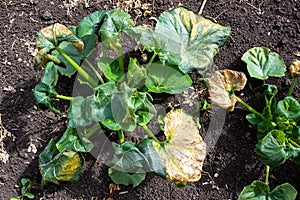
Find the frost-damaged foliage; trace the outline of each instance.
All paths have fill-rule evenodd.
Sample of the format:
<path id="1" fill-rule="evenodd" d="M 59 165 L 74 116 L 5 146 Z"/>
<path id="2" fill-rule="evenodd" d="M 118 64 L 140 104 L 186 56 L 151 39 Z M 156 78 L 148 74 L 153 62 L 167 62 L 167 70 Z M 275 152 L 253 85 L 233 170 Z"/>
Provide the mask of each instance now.
<path id="1" fill-rule="evenodd" d="M 38 104 L 49 108 L 56 113 L 61 113 L 53 106 L 59 100 L 70 100 L 70 106 L 68 112 L 68 127 L 62 137 L 57 143 L 52 139 L 40 156 L 39 165 L 43 183 L 52 182 L 57 184 L 61 181 L 70 181 L 77 180 L 82 169 L 83 161 L 82 153 L 90 152 L 94 144 L 88 139 L 100 128 L 118 135 L 118 140 L 114 141 L 113 145 L 115 152 L 113 159 L 109 163 L 109 175 L 115 183 L 136 186 L 144 180 L 147 172 L 174 181 L 178 186 L 182 186 L 192 181 L 200 180 L 206 150 L 206 146 L 199 134 L 196 123 L 191 117 L 180 110 L 170 112 L 165 119 L 165 134 L 168 140 L 160 142 L 147 126 L 157 112 L 153 104 L 152 93 L 166 93 L 170 95 L 182 93 L 192 85 L 192 79 L 188 73 L 193 71 L 204 72 L 212 65 L 214 55 L 218 52 L 219 48 L 224 45 L 230 33 L 230 28 L 219 24 L 182 6 L 163 12 L 159 19 L 154 30 L 142 26 L 135 27 L 133 21 L 128 13 L 123 12 L 119 9 L 98 11 L 91 14 L 82 19 L 78 26 L 67 27 L 57 23 L 40 30 L 37 34 L 37 44 L 38 52 L 35 58 L 35 69 L 44 71 L 41 82 L 34 88 L 33 93 Z M 80 96 L 70 97 L 59 94 L 55 89 L 60 75 L 67 76 L 73 75 L 78 72 L 78 82 L 92 92 L 86 96 Z M 123 48 L 121 34 L 126 34 L 144 46 L 144 52 L 150 55 L 149 60 L 131 57 L 131 52 L 123 58 Z M 129 134 L 139 126 L 143 128 L 148 137 L 136 143 L 125 141 L 124 133 Z M 97 50 L 97 61 L 96 65 L 87 58 L 97 45 L 102 45 Z M 139 64 L 142 59 L 145 65 Z"/>
<path id="2" fill-rule="evenodd" d="M 245 86 L 247 81 L 247 79 L 244 73 L 230 70 L 219 70 L 221 71 L 217 71 L 213 72 L 211 76 L 207 81 L 209 89 L 209 93 L 210 97 L 212 103 L 217 105 L 229 111 L 233 111 L 237 100 L 236 99 L 234 93 L 234 91 L 238 91 L 242 90 Z"/>
<path id="3" fill-rule="evenodd" d="M 245 187 L 238 199 L 274 199 L 278 200 L 291 199 L 291 200 L 296 198 L 297 191 L 289 184 L 284 184 L 275 188 L 273 191 L 270 191 L 268 183 L 269 167 L 276 167 L 283 163 L 289 159 L 293 160 L 299 167 L 300 153 L 300 105 L 298 101 L 292 97 L 293 89 L 297 81 L 299 68 L 296 60 L 293 61 L 290 67 L 290 73 L 293 80 L 289 91 L 287 95 L 284 99 L 278 101 L 275 96 L 278 92 L 276 85 L 267 84 L 266 80 L 271 76 L 277 77 L 285 75 L 286 67 L 281 57 L 275 53 L 270 53 L 270 50 L 264 47 L 254 47 L 248 51 L 243 55 L 242 59 L 247 65 L 247 69 L 250 76 L 264 81 L 263 85 L 253 90 L 260 93 L 265 98 L 265 106 L 263 110 L 259 112 L 235 95 L 230 86 L 227 90 L 224 78 L 225 76 L 217 75 L 221 72 L 216 72 L 208 81 L 210 94 L 213 102 L 221 107 L 225 108 L 230 111 L 234 111 L 234 104 L 229 103 L 237 101 L 251 112 L 245 117 L 251 124 L 257 128 L 257 133 L 258 141 L 255 150 L 260 159 L 266 166 L 266 179 L 265 184 L 259 181 L 255 181 L 249 186 Z M 241 74 L 241 72 L 232 72 L 229 74 Z M 215 100 L 215 96 L 220 97 Z M 236 86 L 237 90 L 240 87 Z"/>
<path id="4" fill-rule="evenodd" d="M 214 55 L 218 52 L 219 48 L 223 46 L 230 34 L 230 28 L 216 23 L 209 19 L 208 19 L 201 15 L 196 14 L 192 11 L 184 7 L 178 7 L 165 12 L 159 17 L 154 31 L 145 27 L 138 27 L 128 30 L 127 33 L 137 38 L 148 51 L 153 52 L 158 55 L 162 63 L 165 63 L 178 66 L 183 73 L 187 73 L 196 70 L 201 73 L 205 72 L 212 64 Z"/>
<path id="5" fill-rule="evenodd" d="M 184 186 L 188 182 L 193 182 L 198 181 L 201 177 L 202 168 L 206 154 L 206 145 L 202 139 L 199 133 L 197 126 L 192 117 L 186 114 L 181 110 L 176 110 L 168 113 L 165 118 L 164 123 L 165 123 L 164 130 L 166 140 L 162 142 L 153 141 L 154 146 L 158 153 L 162 161 L 166 168 L 167 174 L 167 179 L 172 180 L 179 186 Z"/>

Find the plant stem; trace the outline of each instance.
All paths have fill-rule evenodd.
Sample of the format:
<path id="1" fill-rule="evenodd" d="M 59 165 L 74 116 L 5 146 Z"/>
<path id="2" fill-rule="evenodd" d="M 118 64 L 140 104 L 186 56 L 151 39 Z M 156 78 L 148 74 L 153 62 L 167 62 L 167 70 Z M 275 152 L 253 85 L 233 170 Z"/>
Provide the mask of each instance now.
<path id="1" fill-rule="evenodd" d="M 86 132 L 85 137 L 88 138 L 92 136 L 96 131 L 100 129 L 100 127 L 101 127 L 99 123 L 93 127 L 89 128 Z"/>
<path id="2" fill-rule="evenodd" d="M 151 58 L 147 65 L 148 68 L 153 62 L 157 55 L 157 53 L 154 53 Z"/>
<path id="3" fill-rule="evenodd" d="M 119 131 L 118 129 L 118 134 L 120 142 L 120 143 L 124 143 L 125 139 L 124 138 L 124 134 L 121 128 Z"/>
<path id="4" fill-rule="evenodd" d="M 158 143 L 160 143 L 160 142 L 152 132 L 146 125 L 143 125 L 142 127 L 146 133 L 150 138 L 154 140 Z"/>
<path id="5" fill-rule="evenodd" d="M 300 148 L 300 145 L 298 143 L 291 139 L 287 140 L 293 145 L 298 148 Z"/>
<path id="6" fill-rule="evenodd" d="M 61 49 L 58 47 L 56 47 L 56 50 L 71 64 L 74 69 L 76 69 L 79 74 L 85 79 L 94 87 L 96 87 L 98 84 L 98 82 L 91 77 L 90 76 L 86 71 L 85 71 L 75 62 Z"/>
<path id="7" fill-rule="evenodd" d="M 125 71 L 124 70 L 124 59 L 122 51 L 122 48 L 121 48 L 118 53 L 119 59 L 118 57 L 120 71 L 122 74 L 123 75 Z"/>
<path id="8" fill-rule="evenodd" d="M 259 116 L 264 120 L 266 120 L 262 114 L 261 114 L 252 107 L 245 102 L 241 99 L 239 97 L 235 96 L 235 97 L 240 104 L 241 104 L 251 112 Z"/>
<path id="9" fill-rule="evenodd" d="M 265 184 L 269 185 L 268 184 L 269 180 L 269 174 L 270 168 L 267 164 L 266 167 L 266 171 Z"/>
<path id="10" fill-rule="evenodd" d="M 102 85 L 104 82 L 104 81 L 101 76 L 91 63 L 86 59 L 83 61 L 85 61 L 96 75 L 98 79 L 101 83 Z"/>
<path id="11" fill-rule="evenodd" d="M 293 79 L 293 80 L 288 93 L 287 96 L 291 96 L 294 90 L 294 88 L 296 84 L 298 78 L 296 75 Z"/>
<path id="12" fill-rule="evenodd" d="M 61 95 L 57 94 L 56 93 L 54 97 L 60 99 L 71 101 L 73 98 L 68 96 Z"/>

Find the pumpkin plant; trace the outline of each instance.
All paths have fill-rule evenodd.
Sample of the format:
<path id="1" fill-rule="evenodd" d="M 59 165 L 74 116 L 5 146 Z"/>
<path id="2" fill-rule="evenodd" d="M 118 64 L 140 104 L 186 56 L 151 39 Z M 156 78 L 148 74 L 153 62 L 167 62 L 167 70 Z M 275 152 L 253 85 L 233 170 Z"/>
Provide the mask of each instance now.
<path id="1" fill-rule="evenodd" d="M 249 199 L 262 199 L 291 200 L 296 198 L 297 192 L 293 186 L 288 183 L 283 184 L 270 191 L 268 183 L 269 173 L 270 167 L 276 167 L 290 159 L 300 168 L 300 104 L 292 95 L 296 82 L 299 76 L 299 61 L 294 60 L 291 65 L 290 70 L 290 75 L 293 79 L 288 93 L 284 99 L 278 100 L 276 97 L 278 90 L 276 85 L 268 84 L 267 81 L 269 77 L 280 77 L 285 76 L 286 67 L 282 58 L 276 53 L 271 51 L 265 47 L 254 47 L 246 52 L 241 58 L 247 65 L 247 70 L 250 76 L 257 79 L 262 80 L 263 84 L 259 87 L 254 89 L 255 92 L 259 92 L 263 97 L 265 101 L 265 106 L 261 112 L 258 111 L 238 97 L 234 92 L 243 89 L 246 84 L 247 79 L 244 73 L 230 70 L 222 70 L 213 73 L 211 77 L 207 80 L 211 101 L 217 105 L 230 111 L 234 110 L 235 103 L 238 102 L 252 113 L 245 116 L 251 125 L 256 126 L 258 142 L 256 145 L 255 150 L 261 161 L 266 167 L 266 177 L 264 183 L 258 180 L 249 185 L 244 188 L 239 197 L 240 200 Z"/>
<path id="2" fill-rule="evenodd" d="M 43 183 L 51 182 L 57 184 L 63 181 L 73 181 L 78 180 L 84 163 L 84 153 L 92 152 L 93 144 L 90 138 L 100 129 L 116 133 L 118 140 L 113 141 L 112 146 L 115 152 L 112 159 L 106 163 L 110 166 L 108 174 L 115 183 L 120 184 L 138 186 L 145 178 L 147 172 L 175 182 L 178 186 L 182 186 L 192 181 L 198 181 L 201 176 L 202 167 L 206 152 L 206 146 L 199 134 L 196 123 L 193 118 L 180 109 L 171 111 L 165 116 L 164 123 L 165 140 L 161 142 L 147 126 L 156 113 L 152 93 L 180 94 L 193 84 L 189 74 L 193 71 L 204 72 L 211 66 L 214 56 L 225 43 L 230 34 L 230 28 L 219 24 L 182 6 L 164 12 L 158 19 L 154 30 L 143 26 L 135 26 L 128 13 L 123 12 L 118 9 L 97 11 L 87 16 L 76 26 L 67 27 L 57 23 L 42 29 L 37 34 L 37 44 L 38 52 L 35 58 L 35 69 L 44 71 L 41 81 L 32 91 L 38 104 L 42 107 L 48 108 L 56 114 L 61 113 L 54 105 L 59 100 L 66 100 L 71 102 L 68 111 L 68 126 L 60 140 L 56 142 L 52 139 L 39 157 L 39 166 Z M 59 93 L 55 90 L 59 76 L 71 76 L 78 72 L 77 80 L 89 94 L 85 95 L 67 96 Z M 123 33 L 141 44 L 145 51 L 150 57 L 143 66 L 141 57 L 133 58 L 129 52 L 124 55 Z M 124 131 L 127 135 L 135 131 L 138 125 L 143 128 L 146 137 L 136 143 L 125 141 Z M 97 56 L 97 61 L 96 65 L 88 59 L 96 48 L 101 51 Z"/>

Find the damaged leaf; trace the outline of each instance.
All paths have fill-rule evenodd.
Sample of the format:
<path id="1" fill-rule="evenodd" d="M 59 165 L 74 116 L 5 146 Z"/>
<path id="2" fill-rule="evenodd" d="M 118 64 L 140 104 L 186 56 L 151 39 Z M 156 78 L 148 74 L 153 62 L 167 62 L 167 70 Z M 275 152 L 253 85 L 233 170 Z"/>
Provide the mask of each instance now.
<path id="1" fill-rule="evenodd" d="M 290 70 L 290 74 L 292 77 L 299 76 L 300 76 L 300 61 L 296 59 L 293 59 L 295 60 L 291 60 L 293 61 L 291 62 L 289 70 Z"/>
<path id="2" fill-rule="evenodd" d="M 234 91 L 238 91 L 242 90 L 245 86 L 247 81 L 246 75 L 244 73 L 230 70 L 221 70 L 213 73 L 209 79 L 207 79 L 208 86 L 209 88 L 209 92 L 210 98 L 212 102 L 213 103 L 229 111 L 233 111 L 236 101 L 237 101 L 234 95 Z"/>
<path id="3" fill-rule="evenodd" d="M 54 184 L 59 184 L 59 181 L 77 181 L 82 170 L 83 162 L 83 157 L 77 152 L 71 150 L 67 151 L 60 152 L 57 148 L 53 138 L 46 147 L 39 157 L 39 164 L 40 172 L 42 176 L 42 180 L 44 183 L 49 182 L 56 183 Z"/>
<path id="4" fill-rule="evenodd" d="M 193 121 L 192 117 L 186 114 L 181 110 L 176 110 L 168 113 L 165 118 L 165 125 L 164 129 L 166 138 L 166 141 L 159 143 L 153 141 L 153 145 L 160 157 L 166 169 L 167 176 L 167 180 L 172 180 L 179 186 L 185 185 L 189 182 L 193 182 L 198 181 L 201 177 L 203 163 L 206 155 L 206 145 L 202 139 L 197 128 L 197 124 Z"/>
<path id="5" fill-rule="evenodd" d="M 230 34 L 230 27 L 224 26 L 214 22 L 213 21 L 195 13 L 184 7 L 180 6 L 163 13 L 158 19 L 154 32 L 150 29 L 142 27 L 133 28 L 132 30 L 127 31 L 128 34 L 139 40 L 144 47 L 149 51 L 153 51 L 158 54 L 161 61 L 173 65 L 177 65 L 182 72 L 185 73 L 191 72 L 196 70 L 200 73 L 205 71 L 212 65 L 214 56 L 225 43 Z"/>

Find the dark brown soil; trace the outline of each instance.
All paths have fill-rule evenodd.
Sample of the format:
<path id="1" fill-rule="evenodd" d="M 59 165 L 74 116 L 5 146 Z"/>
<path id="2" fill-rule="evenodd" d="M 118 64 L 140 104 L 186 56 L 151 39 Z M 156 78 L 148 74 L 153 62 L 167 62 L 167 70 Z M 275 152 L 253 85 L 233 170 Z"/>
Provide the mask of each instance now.
<path id="1" fill-rule="evenodd" d="M 3 0 L 0 6 L 0 99 L 1 105 L 0 110 L 4 127 L 13 135 L 4 139 L 4 146 L 9 155 L 9 161 L 5 164 L 0 161 L 0 199 L 6 199 L 19 195 L 20 191 L 14 186 L 20 183 L 21 177 L 26 177 L 37 182 L 41 179 L 38 169 L 38 156 L 50 139 L 59 139 L 66 127 L 68 103 L 62 102 L 58 105 L 63 114 L 57 116 L 49 111 L 43 111 L 36 107 L 31 91 L 40 79 L 40 74 L 33 70 L 33 58 L 32 53 L 34 46 L 36 32 L 46 26 L 57 22 L 67 25 L 75 25 L 85 16 L 94 11 L 113 8 L 118 1 L 86 1 L 88 5 L 81 3 L 77 6 L 73 7 L 64 3 L 74 1 L 42 0 L 35 0 L 7 1 Z M 121 190 L 110 194 L 108 185 L 112 182 L 107 174 L 107 168 L 103 164 L 101 158 L 96 159 L 90 155 L 86 155 L 85 169 L 79 182 L 71 183 L 65 183 L 59 186 L 50 185 L 46 190 L 32 190 L 37 199 L 106 199 L 110 197 L 116 199 L 236 199 L 244 186 L 257 179 L 264 180 L 264 169 L 253 150 L 256 143 L 256 132 L 249 125 L 245 119 L 247 111 L 239 107 L 234 112 L 227 114 L 225 125 L 221 135 L 213 151 L 208 154 L 204 166 L 204 172 L 202 178 L 199 182 L 189 184 L 184 189 L 177 189 L 173 183 L 149 175 L 144 182 L 136 188 L 121 186 Z M 246 72 L 245 66 L 240 60 L 243 53 L 248 49 L 255 46 L 265 46 L 280 54 L 288 65 L 300 50 L 300 2 L 296 0 L 285 1 L 281 0 L 267 0 L 263 1 L 253 0 L 208 0 L 205 7 L 203 14 L 231 27 L 232 34 L 226 46 L 221 49 L 214 62 L 218 69 L 229 68 Z M 300 192 L 300 170 L 291 162 L 287 162 L 283 165 L 271 170 L 270 183 L 272 187 L 282 183 L 289 182 Z M 155 0 L 153 10 L 151 16 L 158 17 L 160 13 L 179 4 L 179 1 Z M 241 98 L 258 109 L 261 101 L 251 92 L 251 87 L 256 86 L 257 82 L 250 80 Z M 287 93 L 290 81 L 283 79 L 275 79 L 271 81 L 280 88 L 280 95 Z M 72 93 L 72 79 L 65 78 L 59 85 L 59 89 Z M 197 0 L 190 0 L 183 3 L 198 13 L 202 1 Z M 153 24 L 154 21 L 142 16 L 137 18 L 137 24 Z M 27 151 L 31 143 L 37 147 L 37 153 Z M 295 92 L 297 98 L 300 98 L 300 91 L 298 86 Z M 134 19 L 137 13 L 133 8 L 130 12 Z M 209 123 L 202 120 L 205 130 Z M 205 115 L 208 122 L 209 111 Z"/>

